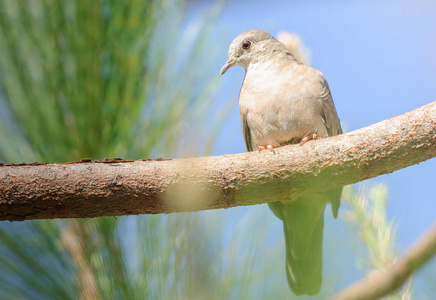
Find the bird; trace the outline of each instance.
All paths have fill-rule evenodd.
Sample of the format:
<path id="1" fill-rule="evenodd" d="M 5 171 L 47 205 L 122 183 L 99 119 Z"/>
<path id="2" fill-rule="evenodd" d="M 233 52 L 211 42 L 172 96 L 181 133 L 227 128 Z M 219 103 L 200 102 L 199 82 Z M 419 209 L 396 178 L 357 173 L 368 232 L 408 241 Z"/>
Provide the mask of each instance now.
<path id="1" fill-rule="evenodd" d="M 259 29 L 252 29 L 239 34 L 230 44 L 228 53 L 229 58 L 220 71 L 222 76 L 232 66 L 242 66 L 245 70 L 245 75 L 238 99 L 242 131 L 247 151 L 270 151 L 275 155 L 275 148 L 290 144 L 298 144 L 302 146 L 309 140 L 337 135 L 342 133 L 340 121 L 332 97 L 329 86 L 322 72 L 299 61 L 286 46 L 267 32 Z M 334 218 L 338 217 L 342 188 L 337 188 L 326 192 L 315 192 L 297 196 L 287 201 L 279 201 L 268 203 L 270 209 L 283 223 L 286 252 L 286 275 L 289 287 L 295 295 L 316 295 L 320 290 L 322 282 L 322 254 L 324 219 L 324 211 L 327 203 L 331 203 L 331 207 Z"/>

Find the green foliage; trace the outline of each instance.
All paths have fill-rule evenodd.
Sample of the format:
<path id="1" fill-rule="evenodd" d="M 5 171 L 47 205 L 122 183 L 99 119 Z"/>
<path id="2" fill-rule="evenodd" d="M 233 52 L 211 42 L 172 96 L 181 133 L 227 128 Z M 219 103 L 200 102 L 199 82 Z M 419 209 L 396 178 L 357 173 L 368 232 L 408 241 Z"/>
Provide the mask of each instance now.
<path id="1" fill-rule="evenodd" d="M 101 1 L 83 0 L 77 1 L 1 0 L 0 5 L 0 79 L 2 92 L 23 136 L 23 141 L 28 143 L 33 150 L 33 157 L 43 161 L 56 161 L 71 160 L 83 157 L 99 158 L 125 152 L 125 149 L 119 149 L 120 141 L 128 142 L 132 137 L 131 129 L 138 120 L 140 110 L 145 100 L 145 90 L 146 84 L 143 65 L 146 57 L 153 21 L 153 11 L 156 5 L 151 1 L 128 0 L 124 1 Z"/>
<path id="2" fill-rule="evenodd" d="M 61 236 L 61 228 L 56 222 L 50 221 L 39 221 L 37 222 L 9 223 L 2 222 L 0 230 L 0 297 L 3 299 L 70 299 L 79 293 L 74 281 L 74 266 L 68 253 L 59 243 Z"/>
<path id="3" fill-rule="evenodd" d="M 3 108 L 0 131 L 1 140 L 9 142 L 0 144 L 0 160 L 5 162 L 34 161 L 66 161 L 89 157 L 94 159 L 126 155 L 130 158 L 143 158 L 149 155 L 182 156 L 204 151 L 209 143 L 201 142 L 214 122 L 203 123 L 215 112 L 208 110 L 216 104 L 204 101 L 215 92 L 217 75 L 205 62 L 212 63 L 214 54 L 207 48 L 207 38 L 219 9 L 214 9 L 205 14 L 205 19 L 196 23 L 186 23 L 183 5 L 176 2 L 128 1 L 16 1 L 0 0 L 0 82 Z M 0 298 L 63 299 L 154 299 L 186 297 L 190 295 L 207 295 L 218 274 L 220 261 L 216 259 L 220 232 L 213 232 L 220 227 L 205 227 L 212 217 L 219 218 L 220 214 L 209 212 L 207 221 L 199 214 L 179 214 L 168 216 L 149 216 L 76 220 L 51 220 L 17 223 L 0 223 Z M 197 146 L 191 148 L 189 142 L 195 142 Z M 211 271 L 212 262 L 217 266 Z"/>

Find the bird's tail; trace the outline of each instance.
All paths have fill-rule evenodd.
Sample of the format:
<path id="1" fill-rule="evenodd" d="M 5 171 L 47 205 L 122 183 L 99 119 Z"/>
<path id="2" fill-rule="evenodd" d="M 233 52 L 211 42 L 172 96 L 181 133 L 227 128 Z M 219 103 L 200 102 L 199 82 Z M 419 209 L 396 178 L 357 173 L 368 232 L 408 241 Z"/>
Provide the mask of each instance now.
<path id="1" fill-rule="evenodd" d="M 309 227 L 305 228 L 300 225 L 298 229 L 290 230 L 294 225 L 294 222 L 291 220 L 283 222 L 285 234 L 286 250 L 286 271 L 288 283 L 290 287 L 296 295 L 304 294 L 313 295 L 318 293 L 320 289 L 322 281 L 322 257 L 323 237 L 324 217 L 322 213 L 316 222 Z M 285 229 L 288 226 L 288 230 Z"/>
<path id="2" fill-rule="evenodd" d="M 315 196 L 310 198 L 302 198 L 288 203 L 276 202 L 270 204 L 271 209 L 283 222 L 283 226 L 285 235 L 286 251 L 286 271 L 288 283 L 292 291 L 297 295 L 305 294 L 314 295 L 318 293 L 320 289 L 322 281 L 322 252 L 323 238 L 324 216 L 325 202 Z"/>

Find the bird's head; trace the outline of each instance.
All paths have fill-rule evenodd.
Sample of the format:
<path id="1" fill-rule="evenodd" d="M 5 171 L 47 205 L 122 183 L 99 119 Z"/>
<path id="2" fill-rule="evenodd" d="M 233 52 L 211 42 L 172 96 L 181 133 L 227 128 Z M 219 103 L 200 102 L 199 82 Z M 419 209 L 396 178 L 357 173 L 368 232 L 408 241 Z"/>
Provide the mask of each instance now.
<path id="1" fill-rule="evenodd" d="M 229 58 L 225 65 L 222 68 L 220 72 L 222 76 L 230 67 L 237 66 L 241 66 L 247 69 L 248 65 L 252 63 L 256 62 L 267 54 L 271 49 L 271 45 L 275 45 L 279 44 L 284 45 L 279 42 L 272 36 L 268 33 L 262 30 L 254 29 L 242 33 L 235 38 L 230 45 L 228 53 L 229 54 Z"/>

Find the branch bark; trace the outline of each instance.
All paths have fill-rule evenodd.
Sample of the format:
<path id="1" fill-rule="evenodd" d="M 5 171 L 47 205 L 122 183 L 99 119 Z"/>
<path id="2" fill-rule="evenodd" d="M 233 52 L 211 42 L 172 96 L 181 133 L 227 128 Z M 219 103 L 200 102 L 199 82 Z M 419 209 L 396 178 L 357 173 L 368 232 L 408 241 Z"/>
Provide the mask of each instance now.
<path id="1" fill-rule="evenodd" d="M 362 299 L 378 299 L 394 291 L 400 287 L 415 270 L 419 269 L 422 265 L 436 254 L 436 222 L 430 230 L 423 235 L 399 260 L 389 267 L 383 270 L 377 271 L 366 278 L 345 289 L 337 294 L 331 299 L 338 300 L 342 300 L 351 299 L 355 300 Z"/>
<path id="2" fill-rule="evenodd" d="M 413 111 L 349 133 L 309 142 L 303 146 L 291 145 L 279 148 L 274 155 L 268 151 L 209 157 L 167 160 L 126 161 L 122 160 L 108 160 L 97 162 L 83 162 L 0 166 L 0 220 L 21 220 L 51 218 L 68 218 L 166 213 L 204 210 L 256 204 L 288 199 L 293 196 L 309 192 L 324 191 L 392 172 L 423 161 L 436 156 L 436 101 Z"/>

